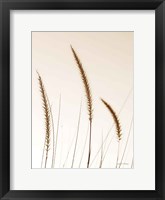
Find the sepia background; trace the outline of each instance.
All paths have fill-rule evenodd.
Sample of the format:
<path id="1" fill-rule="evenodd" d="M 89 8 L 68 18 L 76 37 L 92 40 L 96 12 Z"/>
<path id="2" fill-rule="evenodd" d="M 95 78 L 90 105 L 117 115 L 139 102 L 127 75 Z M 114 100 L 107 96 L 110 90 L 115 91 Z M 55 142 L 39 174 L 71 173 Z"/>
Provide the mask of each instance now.
<path id="1" fill-rule="evenodd" d="M 83 83 L 80 76 L 79 71 L 71 50 L 70 45 L 74 48 L 80 59 L 86 72 L 90 85 L 92 94 L 94 111 L 93 112 L 92 143 L 91 168 L 98 168 L 100 163 L 102 140 L 105 141 L 103 147 L 103 155 L 105 155 L 102 168 L 114 168 L 116 163 L 118 143 L 112 117 L 100 100 L 101 97 L 106 100 L 114 109 L 118 115 L 120 121 L 122 132 L 122 138 L 120 148 L 120 153 L 119 162 L 122 158 L 123 152 L 125 151 L 122 168 L 129 168 L 133 167 L 133 32 L 32 32 L 32 168 L 41 168 L 41 163 L 45 134 L 45 128 L 41 97 L 38 81 L 38 77 L 36 71 L 40 72 L 51 105 L 54 121 L 55 131 L 57 126 L 59 101 L 61 95 L 61 106 L 57 153 L 55 168 L 71 168 L 77 129 L 78 119 L 81 101 L 82 101 L 82 110 L 79 134 L 75 157 L 74 168 L 86 168 L 88 153 L 88 141 L 89 137 L 88 130 L 88 126 L 89 122 L 87 113 L 86 100 Z M 51 167 L 52 145 L 51 141 L 47 167 Z M 127 149 L 124 148 L 127 142 Z"/>

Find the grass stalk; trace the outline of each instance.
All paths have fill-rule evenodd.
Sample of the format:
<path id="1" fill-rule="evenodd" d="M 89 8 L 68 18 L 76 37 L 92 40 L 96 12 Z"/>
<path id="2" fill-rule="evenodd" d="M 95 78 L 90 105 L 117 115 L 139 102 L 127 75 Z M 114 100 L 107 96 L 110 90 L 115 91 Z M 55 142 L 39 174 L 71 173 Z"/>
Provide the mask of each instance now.
<path id="1" fill-rule="evenodd" d="M 79 169 L 81 166 L 82 161 L 84 154 L 86 145 L 88 136 L 89 127 L 88 127 L 86 136 L 84 144 L 82 153 L 81 158 L 79 164 Z"/>
<path id="2" fill-rule="evenodd" d="M 52 110 L 52 106 L 50 104 L 48 96 L 47 98 L 48 104 L 50 111 L 50 115 L 52 127 L 52 135 L 53 145 L 53 149 L 54 147 L 54 139 L 55 135 L 54 132 L 54 123 Z M 53 160 L 53 155 L 52 157 L 52 162 Z"/>
<path id="3" fill-rule="evenodd" d="M 74 151 L 73 155 L 71 168 L 73 168 L 74 164 L 75 157 L 77 146 L 78 139 L 79 133 L 80 122 L 81 116 L 81 115 L 82 101 L 81 99 L 79 114 L 78 122 L 77 127 L 77 131 L 75 144 Z"/>
<path id="4" fill-rule="evenodd" d="M 92 118 L 93 112 L 92 97 L 90 88 L 88 78 L 87 80 L 87 76 L 84 70 L 80 60 L 78 57 L 78 56 L 75 51 L 72 47 L 71 45 L 71 49 L 76 62 L 80 73 L 81 77 L 85 90 L 87 102 L 87 107 L 89 118 L 90 131 L 89 142 L 89 151 L 88 155 L 87 168 L 89 168 L 91 153 L 91 148 L 92 132 Z"/>
<path id="5" fill-rule="evenodd" d="M 108 104 L 105 100 L 101 99 L 102 102 L 111 114 L 115 124 L 116 128 L 116 133 L 118 140 L 118 150 L 117 157 L 116 168 L 118 164 L 118 163 L 120 148 L 120 142 L 122 134 L 121 133 L 121 128 L 119 120 L 117 115 L 113 108 L 112 108 L 110 104 Z"/>
<path id="6" fill-rule="evenodd" d="M 120 149 L 120 141 L 119 139 L 118 144 L 117 156 L 116 165 L 116 169 L 118 166 L 119 157 Z"/>
<path id="7" fill-rule="evenodd" d="M 101 146 L 101 155 L 99 168 L 102 168 L 103 160 L 103 131 L 102 133 Z"/>
<path id="8" fill-rule="evenodd" d="M 64 136 L 62 129 L 61 130 L 62 139 L 61 137 L 62 140 L 61 145 L 60 155 L 60 159 L 59 168 L 60 168 L 62 160 L 63 148 L 63 134 Z"/>
<path id="9" fill-rule="evenodd" d="M 55 143 L 53 149 L 53 155 L 52 164 L 52 168 L 56 167 L 55 166 L 56 154 L 58 142 L 58 138 L 59 130 L 60 119 L 61 105 L 61 94 L 59 100 L 59 104 L 58 119 L 57 123 L 56 138 Z"/>
<path id="10" fill-rule="evenodd" d="M 44 141 L 44 146 L 42 154 L 41 164 L 41 168 L 42 168 L 44 160 L 45 147 L 45 138 Z"/>
<path id="11" fill-rule="evenodd" d="M 132 126 L 133 124 L 133 118 L 132 118 L 130 126 L 128 135 L 127 139 L 124 150 L 122 156 L 119 167 L 120 168 L 122 164 L 125 154 L 127 148 L 130 135 Z"/>
<path id="12" fill-rule="evenodd" d="M 90 128 L 89 133 L 89 151 L 88 155 L 87 168 L 89 168 L 90 161 L 91 155 L 91 142 L 92 128 L 92 121 L 90 121 L 89 126 L 89 130 Z"/>
<path id="13" fill-rule="evenodd" d="M 109 143 L 104 155 L 103 156 L 103 161 L 104 161 L 110 146 L 114 138 L 115 134 L 114 134 L 111 139 L 110 142 L 111 143 Z"/>
<path id="14" fill-rule="evenodd" d="M 40 90 L 42 101 L 42 105 L 44 113 L 45 123 L 45 137 L 44 148 L 42 148 L 46 151 L 45 164 L 45 168 L 46 168 L 48 156 L 48 153 L 50 149 L 50 131 L 51 133 L 50 128 L 51 123 L 50 120 L 50 109 L 48 101 L 48 97 L 46 93 L 42 79 L 39 73 L 37 71 L 38 77 L 38 78 Z"/>
<path id="15" fill-rule="evenodd" d="M 67 162 L 71 149 L 73 145 L 74 139 L 76 136 L 76 134 L 75 134 L 68 149 L 67 155 L 63 165 L 63 167 L 64 169 Z"/>

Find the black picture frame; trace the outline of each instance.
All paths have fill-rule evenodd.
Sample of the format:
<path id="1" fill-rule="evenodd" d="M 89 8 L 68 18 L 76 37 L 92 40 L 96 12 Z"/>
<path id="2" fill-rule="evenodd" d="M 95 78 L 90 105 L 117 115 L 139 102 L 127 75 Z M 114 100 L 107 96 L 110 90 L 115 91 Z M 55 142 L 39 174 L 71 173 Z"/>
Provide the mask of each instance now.
<path id="1" fill-rule="evenodd" d="M 165 68 L 164 64 L 165 56 L 165 2 L 162 0 L 0 0 L 0 74 L 0 199 L 69 199 L 107 199 L 125 199 L 129 198 L 138 200 L 139 199 L 165 199 L 165 175 L 164 171 L 165 163 L 165 127 L 164 123 L 165 108 L 164 104 L 165 100 Z M 115 191 L 87 191 L 71 191 L 59 190 L 51 191 L 37 191 L 33 190 L 31 191 L 27 190 L 23 191 L 13 190 L 15 191 L 10 190 L 10 10 L 51 10 L 53 9 L 57 10 L 61 9 L 66 10 L 66 9 L 79 10 L 83 9 L 92 10 L 115 10 L 113 9 L 122 10 L 155 10 L 156 23 L 156 27 L 155 31 L 156 35 L 156 61 L 155 65 L 156 77 L 155 95 L 156 101 L 156 127 L 155 134 L 156 138 L 155 142 L 156 148 L 156 175 L 155 182 L 156 186 L 155 190 L 141 191 L 137 190 L 133 191 L 131 190 L 123 191 L 119 190 Z"/>

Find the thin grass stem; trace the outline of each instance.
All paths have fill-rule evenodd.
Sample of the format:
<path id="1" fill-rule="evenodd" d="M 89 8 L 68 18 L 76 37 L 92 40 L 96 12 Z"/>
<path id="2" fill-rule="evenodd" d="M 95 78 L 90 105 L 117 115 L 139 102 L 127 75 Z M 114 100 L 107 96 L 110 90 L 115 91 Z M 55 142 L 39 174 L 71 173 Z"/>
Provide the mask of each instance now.
<path id="1" fill-rule="evenodd" d="M 120 168 L 122 164 L 125 154 L 127 148 L 130 135 L 132 126 L 133 124 L 133 116 L 131 122 L 128 135 L 127 139 L 124 150 L 122 156 L 119 167 Z"/>
<path id="2" fill-rule="evenodd" d="M 117 156 L 116 165 L 116 169 L 118 166 L 119 157 L 120 151 L 120 141 L 119 139 L 118 144 Z"/>
<path id="3" fill-rule="evenodd" d="M 102 168 L 103 160 L 103 131 L 102 133 L 101 146 L 101 155 L 99 168 Z"/>
<path id="4" fill-rule="evenodd" d="M 75 134 L 68 149 L 67 155 L 63 165 L 63 169 L 64 168 L 67 162 L 71 149 L 73 145 L 74 139 L 76 136 L 76 132 Z"/>
<path id="5" fill-rule="evenodd" d="M 82 153 L 81 158 L 79 163 L 79 167 L 80 169 L 81 165 L 84 154 L 87 141 L 89 129 L 89 127 L 88 125 L 87 132 L 84 144 Z"/>
<path id="6" fill-rule="evenodd" d="M 73 168 L 75 159 L 77 145 L 79 133 L 80 122 L 81 116 L 81 115 L 82 101 L 81 99 L 79 114 L 78 122 L 77 127 L 77 131 L 75 144 L 74 151 L 73 155 L 71 168 Z"/>
<path id="7" fill-rule="evenodd" d="M 46 143 L 44 138 L 44 146 L 42 156 L 41 163 L 41 167 L 42 169 L 44 159 L 45 147 L 45 145 Z"/>
<path id="8" fill-rule="evenodd" d="M 57 124 L 56 137 L 55 144 L 53 152 L 53 157 L 52 168 L 56 167 L 55 166 L 56 157 L 57 149 L 58 141 L 59 129 L 60 119 L 61 105 L 61 94 L 59 100 L 59 104 L 58 119 Z"/>

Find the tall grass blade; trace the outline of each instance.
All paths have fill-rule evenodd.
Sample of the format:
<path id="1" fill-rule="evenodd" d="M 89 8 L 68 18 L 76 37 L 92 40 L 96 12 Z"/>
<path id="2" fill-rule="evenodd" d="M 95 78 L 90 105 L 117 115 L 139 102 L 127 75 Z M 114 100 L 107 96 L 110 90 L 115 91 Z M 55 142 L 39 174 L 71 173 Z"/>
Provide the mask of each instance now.
<path id="1" fill-rule="evenodd" d="M 105 106 L 111 114 L 115 124 L 116 128 L 116 132 L 118 140 L 118 150 L 117 154 L 116 169 L 117 167 L 119 158 L 120 146 L 120 142 L 122 134 L 121 133 L 121 128 L 119 120 L 117 115 L 113 108 L 109 105 L 111 104 L 108 104 L 105 100 L 101 99 L 101 100 Z"/>
<path id="2" fill-rule="evenodd" d="M 58 119 L 57 124 L 56 137 L 55 144 L 53 150 L 53 157 L 52 168 L 56 167 L 55 166 L 56 153 L 57 151 L 58 139 L 59 129 L 60 119 L 61 105 L 61 94 L 59 100 L 59 104 Z"/>
<path id="3" fill-rule="evenodd" d="M 112 142 L 114 138 L 115 134 L 114 134 L 111 139 L 109 144 L 108 145 L 108 146 L 104 155 L 103 156 L 103 161 L 104 161 L 107 153 Z"/>
<path id="4" fill-rule="evenodd" d="M 108 109 L 112 116 L 114 120 L 116 126 L 116 130 L 118 141 L 122 140 L 121 139 L 121 134 L 122 136 L 121 132 L 121 128 L 119 120 L 117 115 L 113 108 L 109 105 L 111 104 L 108 104 L 105 100 L 101 99 L 101 100 L 106 107 Z"/>
<path id="5" fill-rule="evenodd" d="M 102 168 L 103 160 L 103 133 L 102 131 L 102 135 L 101 146 L 101 155 L 99 168 Z"/>
<path id="6" fill-rule="evenodd" d="M 122 164 L 125 154 L 127 147 L 130 135 L 132 126 L 133 124 L 133 118 L 132 118 L 130 126 L 128 135 L 127 139 L 124 150 L 122 156 L 119 167 L 120 168 Z"/>
<path id="7" fill-rule="evenodd" d="M 73 168 L 74 164 L 75 157 L 77 145 L 79 132 L 80 122 L 81 114 L 82 102 L 81 100 L 80 107 L 79 116 L 78 120 L 77 129 L 76 139 L 75 144 L 74 151 L 73 155 L 71 168 Z"/>
<path id="8" fill-rule="evenodd" d="M 75 51 L 72 47 L 71 45 L 71 49 L 77 64 L 81 77 L 82 81 L 84 85 L 86 95 L 87 103 L 87 107 L 89 118 L 90 131 L 89 142 L 89 151 L 88 155 L 87 168 L 89 168 L 90 160 L 91 152 L 91 148 L 92 126 L 92 119 L 93 115 L 92 117 L 93 112 L 92 97 L 90 88 L 88 78 L 87 80 L 87 76 L 84 70 L 80 60 L 77 55 Z"/>
<path id="9" fill-rule="evenodd" d="M 73 145 L 74 139 L 76 137 L 76 133 L 75 133 L 72 140 L 70 145 L 68 149 L 67 155 L 63 165 L 63 168 L 65 168 L 67 162 L 71 149 Z"/>
<path id="10" fill-rule="evenodd" d="M 63 151 L 63 134 L 64 136 L 62 129 L 61 130 L 61 136 L 62 134 L 61 138 L 62 136 L 61 140 L 62 138 L 61 145 L 60 155 L 60 159 L 59 168 L 60 168 L 62 160 L 63 155 L 62 157 Z"/>
<path id="11" fill-rule="evenodd" d="M 87 132 L 84 144 L 82 153 L 81 158 L 79 163 L 79 167 L 80 169 L 81 165 L 84 154 L 87 141 L 89 129 L 89 126 L 87 129 Z"/>
<path id="12" fill-rule="evenodd" d="M 42 104 L 44 113 L 45 121 L 45 139 L 44 148 L 46 152 L 45 163 L 45 168 L 46 168 L 48 156 L 48 153 L 50 149 L 50 131 L 51 133 L 50 128 L 51 123 L 50 120 L 50 109 L 48 101 L 48 99 L 45 88 L 44 89 L 44 85 L 41 77 L 39 73 L 37 71 L 38 77 L 38 78 L 40 90 L 41 95 L 42 99 Z"/>

